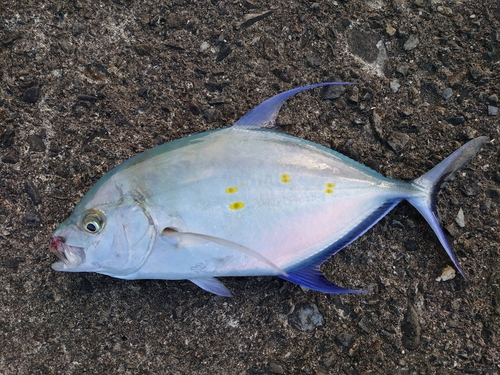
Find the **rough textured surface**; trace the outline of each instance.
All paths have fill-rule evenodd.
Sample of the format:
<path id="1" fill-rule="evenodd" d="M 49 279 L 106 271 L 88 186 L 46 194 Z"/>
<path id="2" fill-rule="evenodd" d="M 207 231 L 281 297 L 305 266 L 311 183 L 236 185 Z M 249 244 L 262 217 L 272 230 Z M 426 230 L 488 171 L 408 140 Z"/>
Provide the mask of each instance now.
<path id="1" fill-rule="evenodd" d="M 21 2 L 5 0 L 0 7 L 0 374 L 112 373 L 129 374 L 329 374 L 385 373 L 390 374 L 495 374 L 499 372 L 500 312 L 499 218 L 500 194 L 499 116 L 487 106 L 498 108 L 500 85 L 500 3 L 496 0 L 470 1 L 409 0 L 289 1 L 172 0 L 58 1 L 49 6 L 30 0 Z M 392 178 L 415 179 L 470 138 L 485 134 L 492 139 L 438 200 L 443 222 L 470 282 L 457 277 L 440 283 L 435 280 L 450 262 L 426 223 L 411 206 L 402 203 L 373 229 L 324 265 L 324 271 L 331 280 L 346 287 L 372 287 L 369 295 L 333 296 L 310 292 L 275 278 L 231 278 L 224 281 L 236 296 L 231 299 L 212 296 L 188 282 L 144 281 L 126 282 L 94 274 L 53 273 L 49 265 L 56 259 L 48 252 L 49 235 L 96 180 L 116 164 L 159 143 L 233 123 L 248 110 L 271 95 L 296 86 L 333 79 L 360 82 L 323 100 L 318 92 L 303 93 L 287 103 L 279 119 L 285 131 L 338 150 Z M 296 306 L 315 305 L 324 321 L 311 333 L 295 330 L 287 318 Z M 462 208 L 466 226 L 461 229 L 453 220 Z M 446 100 L 442 94 L 449 87 L 454 94 Z"/>

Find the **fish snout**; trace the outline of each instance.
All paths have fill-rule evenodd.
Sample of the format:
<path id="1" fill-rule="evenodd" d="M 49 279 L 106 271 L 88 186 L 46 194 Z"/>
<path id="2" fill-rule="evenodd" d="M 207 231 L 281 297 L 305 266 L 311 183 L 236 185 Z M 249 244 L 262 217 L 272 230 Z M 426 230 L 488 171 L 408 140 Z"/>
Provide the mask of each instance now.
<path id="1" fill-rule="evenodd" d="M 66 242 L 66 238 L 61 236 L 57 236 L 53 235 L 50 242 L 49 247 L 51 252 L 55 254 L 61 262 L 54 263 L 53 268 L 74 268 L 83 263 L 85 259 L 85 255 L 83 247 L 69 246 Z"/>
<path id="2" fill-rule="evenodd" d="M 50 246 L 56 248 L 62 243 L 66 243 L 66 238 L 61 236 L 55 236 L 53 235 L 50 242 Z"/>
<path id="3" fill-rule="evenodd" d="M 51 251 L 55 254 L 56 254 L 60 259 L 62 255 L 64 258 L 64 245 L 66 241 L 65 237 L 59 236 L 52 236 L 49 246 Z"/>

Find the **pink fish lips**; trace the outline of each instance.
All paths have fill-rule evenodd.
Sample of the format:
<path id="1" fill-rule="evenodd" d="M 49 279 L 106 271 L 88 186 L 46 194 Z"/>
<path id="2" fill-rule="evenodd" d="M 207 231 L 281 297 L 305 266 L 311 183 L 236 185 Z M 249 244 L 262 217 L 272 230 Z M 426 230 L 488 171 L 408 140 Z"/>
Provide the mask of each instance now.
<path id="1" fill-rule="evenodd" d="M 54 270 L 67 270 L 71 268 L 75 268 L 84 262 L 85 258 L 84 248 L 80 247 L 70 246 L 65 243 L 65 237 L 53 236 L 50 242 L 50 250 L 61 260 L 51 265 Z"/>

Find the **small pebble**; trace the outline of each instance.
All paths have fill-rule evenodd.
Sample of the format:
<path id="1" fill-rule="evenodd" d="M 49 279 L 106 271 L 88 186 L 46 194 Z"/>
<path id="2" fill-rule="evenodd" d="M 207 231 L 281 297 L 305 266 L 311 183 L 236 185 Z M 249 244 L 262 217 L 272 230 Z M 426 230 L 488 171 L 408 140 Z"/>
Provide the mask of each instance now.
<path id="1" fill-rule="evenodd" d="M 496 183 L 500 184 L 500 171 L 495 171 L 493 174 L 493 179 Z"/>
<path id="2" fill-rule="evenodd" d="M 450 224 L 445 228 L 449 234 L 453 237 L 458 237 L 460 234 L 458 230 L 455 225 L 451 224 Z"/>
<path id="3" fill-rule="evenodd" d="M 358 327 L 366 333 L 370 334 L 373 330 L 373 327 L 366 317 L 363 317 L 358 323 Z"/>
<path id="4" fill-rule="evenodd" d="M 204 53 L 208 50 L 210 49 L 210 44 L 208 42 L 204 41 L 200 46 L 199 51 L 200 53 Z"/>
<path id="5" fill-rule="evenodd" d="M 30 212 L 26 212 L 24 218 L 26 223 L 31 224 L 38 225 L 40 224 L 40 220 L 39 216 L 35 214 Z"/>
<path id="6" fill-rule="evenodd" d="M 498 114 L 499 108 L 495 106 L 489 105 L 488 106 L 488 115 L 491 116 L 497 116 Z"/>
<path id="7" fill-rule="evenodd" d="M 269 365 L 269 371 L 274 374 L 285 374 L 284 367 L 279 364 L 275 362 L 270 362 Z"/>
<path id="8" fill-rule="evenodd" d="M 493 305 L 495 309 L 494 310 L 497 315 L 500 315 L 500 289 L 497 289 L 494 296 L 493 297 Z"/>
<path id="9" fill-rule="evenodd" d="M 436 279 L 437 282 L 446 281 L 454 279 L 456 275 L 456 272 L 454 268 L 450 266 L 446 266 L 443 270 L 440 276 L 437 278 Z"/>
<path id="10" fill-rule="evenodd" d="M 418 46 L 419 42 L 419 40 L 416 35 L 412 34 L 411 34 L 404 44 L 403 48 L 404 48 L 405 51 L 410 51 L 414 49 Z"/>
<path id="11" fill-rule="evenodd" d="M 500 203 L 500 188 L 490 188 L 489 190 L 488 188 L 487 194 L 491 199 L 498 203 Z"/>
<path id="12" fill-rule="evenodd" d="M 218 55 L 217 53 L 216 61 L 219 62 L 223 60 L 230 54 L 232 50 L 230 45 L 226 43 L 222 43 Z"/>
<path id="13" fill-rule="evenodd" d="M 268 17 L 272 14 L 273 10 L 267 10 L 260 13 L 257 13 L 247 14 L 242 17 L 242 19 L 234 23 L 234 25 L 237 29 L 242 28 L 242 29 L 247 28 L 251 26 L 257 22 L 264 19 Z"/>
<path id="14" fill-rule="evenodd" d="M 84 25 L 79 23 L 75 23 L 72 28 L 72 34 L 73 36 L 77 36 L 81 34 L 85 31 L 85 27 Z"/>
<path id="15" fill-rule="evenodd" d="M 85 277 L 84 276 L 81 280 L 79 293 L 82 295 L 89 294 L 91 294 L 93 291 L 93 287 L 90 281 Z"/>
<path id="16" fill-rule="evenodd" d="M 356 105 L 358 104 L 360 99 L 359 95 L 359 91 L 358 87 L 354 86 L 350 94 L 347 98 L 347 101 L 352 104 Z"/>
<path id="17" fill-rule="evenodd" d="M 6 129 L 1 138 L 0 145 L 1 148 L 7 148 L 12 145 L 14 140 L 15 132 L 13 129 L 7 128 L 9 129 Z"/>
<path id="18" fill-rule="evenodd" d="M 488 101 L 493 105 L 494 105 L 498 104 L 499 100 L 498 96 L 495 94 L 493 94 L 488 97 Z"/>
<path id="19" fill-rule="evenodd" d="M 29 135 L 27 140 L 29 145 L 30 151 L 35 152 L 41 152 L 45 151 L 46 148 L 44 143 L 40 136 L 34 134 L 30 135 Z"/>
<path id="20" fill-rule="evenodd" d="M 70 42 L 66 40 L 61 40 L 57 42 L 59 46 L 63 52 L 69 54 L 73 52 L 74 50 L 74 48 Z"/>
<path id="21" fill-rule="evenodd" d="M 318 327 L 323 325 L 323 318 L 318 309 L 316 305 L 304 303 L 296 304 L 294 311 L 288 315 L 288 321 L 291 326 L 297 330 L 310 333 L 314 331 Z"/>
<path id="22" fill-rule="evenodd" d="M 37 191 L 29 182 L 25 182 L 24 187 L 24 189 L 27 194 L 30 198 L 35 206 L 40 204 L 41 202 L 41 200 Z"/>
<path id="23" fill-rule="evenodd" d="M 281 80 L 286 83 L 291 83 L 294 77 L 293 70 L 289 67 L 287 67 L 283 69 L 273 69 L 272 72 L 275 76 Z"/>
<path id="24" fill-rule="evenodd" d="M 444 89 L 443 93 L 443 97 L 446 101 L 447 100 L 453 96 L 453 90 L 449 87 L 448 87 Z"/>
<path id="25" fill-rule="evenodd" d="M 403 320 L 401 323 L 401 331 L 402 335 L 401 340 L 402 344 L 406 349 L 410 350 L 414 350 L 418 348 L 420 344 L 421 336 L 421 328 L 418 317 L 417 313 L 412 305 L 408 305 L 408 308 L 406 312 Z"/>
<path id="26" fill-rule="evenodd" d="M 201 110 L 196 101 L 191 101 L 189 105 L 189 108 L 192 114 L 197 115 L 199 115 L 201 112 Z"/>
<path id="27" fill-rule="evenodd" d="M 390 82 L 390 88 L 393 93 L 396 93 L 399 89 L 401 86 L 397 80 L 394 80 Z"/>
<path id="28" fill-rule="evenodd" d="M 0 43 L 4 45 L 5 46 L 7 46 L 14 42 L 16 40 L 22 38 L 23 34 L 22 35 L 21 31 L 14 31 L 6 34 L 3 39 L 0 40 Z"/>
<path id="29" fill-rule="evenodd" d="M 444 15 L 445 15 L 449 16 L 453 14 L 453 12 L 451 8 L 443 6 L 438 6 L 437 9 L 438 12 Z"/>
<path id="30" fill-rule="evenodd" d="M 405 250 L 410 251 L 417 251 L 419 248 L 419 244 L 417 241 L 413 240 L 409 239 L 411 240 L 407 240 L 404 244 L 405 248 Z"/>
<path id="31" fill-rule="evenodd" d="M 394 219 L 391 223 L 392 227 L 402 229 L 403 229 L 404 231 L 405 227 L 403 223 L 399 221 Z"/>
<path id="32" fill-rule="evenodd" d="M 143 87 L 139 88 L 138 92 L 138 96 L 142 97 L 143 98 L 147 98 L 149 94 L 149 89 L 146 87 Z"/>
<path id="33" fill-rule="evenodd" d="M 322 89 L 320 93 L 321 98 L 325 100 L 330 100 L 337 99 L 342 96 L 345 91 L 345 87 L 340 85 L 330 85 L 332 86 L 327 86 Z"/>
<path id="34" fill-rule="evenodd" d="M 184 18 L 178 13 L 172 12 L 174 13 L 169 14 L 165 19 L 165 27 L 168 29 L 176 30 L 184 28 L 187 22 L 188 21 Z"/>
<path id="35" fill-rule="evenodd" d="M 392 25 L 388 24 L 387 24 L 385 29 L 386 33 L 390 36 L 394 36 L 397 31 Z"/>
<path id="36" fill-rule="evenodd" d="M 459 227 L 464 228 L 465 226 L 465 220 L 464 213 L 462 209 L 463 208 L 460 208 L 455 219 L 455 221 Z"/>
<path id="37" fill-rule="evenodd" d="M 404 117 L 410 117 L 414 112 L 412 108 L 410 107 L 404 107 L 400 112 L 400 114 Z"/>
<path id="38" fill-rule="evenodd" d="M 6 260 L 1 264 L 6 268 L 12 270 L 17 271 L 18 268 L 21 261 L 20 259 L 16 258 L 10 258 Z"/>
<path id="39" fill-rule="evenodd" d="M 388 144 L 394 152 L 398 153 L 404 149 L 410 138 L 407 134 L 399 132 L 394 132 L 388 137 L 387 142 Z"/>
<path id="40" fill-rule="evenodd" d="M 80 100 L 89 102 L 94 103 L 98 100 L 98 98 L 94 96 L 90 95 L 85 95 L 81 94 L 83 95 L 77 95 L 77 98 Z"/>
<path id="41" fill-rule="evenodd" d="M 139 44 L 135 44 L 133 47 L 136 53 L 140 56 L 146 56 L 150 55 L 152 51 L 152 47 L 150 44 L 146 43 L 137 43 Z"/>
<path id="42" fill-rule="evenodd" d="M 215 122 L 219 120 L 220 116 L 220 115 L 219 111 L 215 108 L 210 108 L 205 111 L 204 116 L 208 121 L 209 122 Z"/>
<path id="43" fill-rule="evenodd" d="M 15 164 L 19 162 L 19 157 L 16 151 L 12 150 L 6 153 L 2 158 L 2 162 L 9 164 Z"/>
<path id="44" fill-rule="evenodd" d="M 460 115 L 456 116 L 453 116 L 446 119 L 446 121 L 452 125 L 459 125 L 465 122 L 465 120 L 464 116 Z"/>
<path id="45" fill-rule="evenodd" d="M 405 76 L 408 74 L 409 70 L 409 66 L 405 64 L 401 64 L 403 65 L 399 65 L 396 67 L 396 71 L 401 74 Z"/>
<path id="46" fill-rule="evenodd" d="M 354 341 L 354 336 L 350 334 L 344 333 L 337 335 L 335 338 L 338 343 L 343 346 L 347 348 L 349 348 L 353 345 Z"/>
<path id="47" fill-rule="evenodd" d="M 376 133 L 379 137 L 383 137 L 384 133 L 383 124 L 384 114 L 382 110 L 375 108 L 372 112 L 370 118 L 370 122 L 372 125 Z"/>
<path id="48" fill-rule="evenodd" d="M 321 62 L 317 57 L 308 55 L 307 57 L 306 55 L 306 60 L 309 67 L 314 68 L 319 67 L 321 64 Z"/>
<path id="49" fill-rule="evenodd" d="M 37 87 L 30 87 L 32 88 L 28 88 L 24 93 L 22 98 L 24 102 L 32 104 L 37 102 L 37 101 L 39 97 L 39 88 Z"/>
<path id="50" fill-rule="evenodd" d="M 474 80 L 478 80 L 480 78 L 484 75 L 484 73 L 480 66 L 476 65 L 472 65 L 469 69 L 469 72 Z"/>

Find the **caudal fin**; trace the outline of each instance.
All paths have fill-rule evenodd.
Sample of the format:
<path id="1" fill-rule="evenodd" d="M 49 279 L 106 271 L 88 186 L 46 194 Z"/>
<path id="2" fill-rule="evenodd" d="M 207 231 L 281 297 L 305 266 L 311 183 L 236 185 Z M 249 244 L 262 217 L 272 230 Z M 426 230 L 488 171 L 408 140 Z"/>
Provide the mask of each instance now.
<path id="1" fill-rule="evenodd" d="M 411 198 L 407 200 L 421 213 L 433 230 L 452 261 L 454 265 L 464 278 L 467 279 L 447 239 L 439 222 L 436 207 L 436 198 L 438 193 L 448 182 L 452 180 L 465 164 L 470 161 L 482 146 L 488 139 L 488 137 L 478 137 L 465 144 L 428 172 L 422 176 L 412 181 L 412 184 L 417 186 L 428 194 L 424 196 Z"/>

